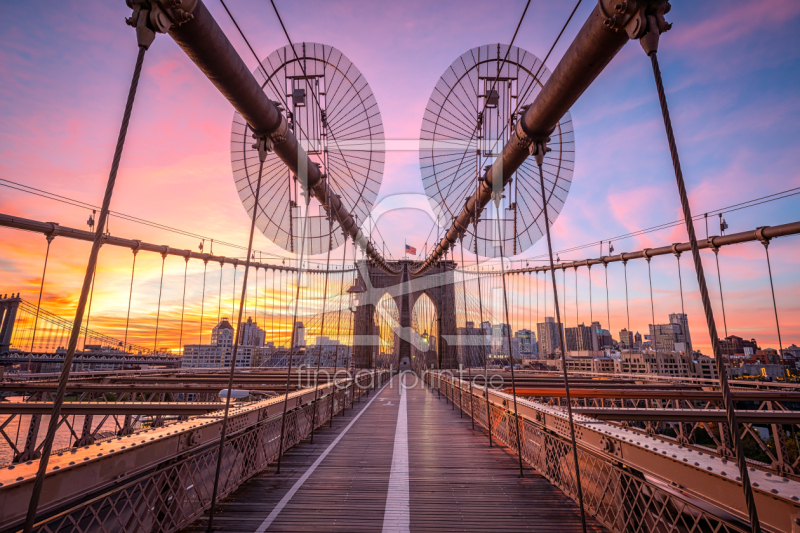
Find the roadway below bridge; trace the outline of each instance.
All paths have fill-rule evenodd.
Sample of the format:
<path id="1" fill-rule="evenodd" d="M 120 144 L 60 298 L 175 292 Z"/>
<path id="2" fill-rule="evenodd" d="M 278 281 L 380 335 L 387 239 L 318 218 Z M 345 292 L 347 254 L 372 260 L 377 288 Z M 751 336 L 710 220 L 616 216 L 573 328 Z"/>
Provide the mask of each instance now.
<path id="1" fill-rule="evenodd" d="M 273 466 L 251 478 L 218 505 L 212 529 L 225 532 L 368 531 L 581 531 L 580 514 L 577 504 L 535 471 L 526 467 L 524 478 L 520 478 L 517 457 L 497 442 L 491 449 L 486 431 L 472 428 L 470 417 L 462 417 L 444 397 L 427 387 L 412 374 L 394 377 L 387 385 L 333 420 L 333 427 L 316 431 L 313 444 L 306 441 L 285 452 L 280 475 Z M 183 531 L 200 533 L 208 530 L 208 513 Z M 598 523 L 590 519 L 588 531 L 606 531 Z M 406 379 L 408 387 L 400 387 L 400 379 Z"/>

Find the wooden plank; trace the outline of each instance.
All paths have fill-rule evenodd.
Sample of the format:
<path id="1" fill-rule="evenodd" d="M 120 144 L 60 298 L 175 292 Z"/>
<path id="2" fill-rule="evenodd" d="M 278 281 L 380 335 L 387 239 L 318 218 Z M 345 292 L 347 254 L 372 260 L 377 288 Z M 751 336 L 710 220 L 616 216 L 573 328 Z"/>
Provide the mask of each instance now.
<path id="1" fill-rule="evenodd" d="M 503 447 L 489 447 L 485 431 L 472 430 L 469 417 L 462 418 L 444 399 L 420 385 L 407 391 L 411 531 L 580 531 L 580 519 L 577 505 L 536 472 L 527 468 L 524 478 L 519 479 L 517 459 Z M 273 532 L 320 531 L 371 532 L 382 530 L 394 443 L 400 393 L 396 377 L 378 396 L 296 492 L 267 530 Z M 213 530 L 231 532 L 254 532 L 283 497 L 372 397 L 335 419 L 333 429 L 323 428 L 316 432 L 313 445 L 306 441 L 288 451 L 283 460 L 281 474 L 276 476 L 274 466 L 254 477 L 218 505 Z M 202 533 L 207 529 L 207 515 L 184 531 Z M 605 531 L 596 522 L 590 521 L 589 531 Z"/>

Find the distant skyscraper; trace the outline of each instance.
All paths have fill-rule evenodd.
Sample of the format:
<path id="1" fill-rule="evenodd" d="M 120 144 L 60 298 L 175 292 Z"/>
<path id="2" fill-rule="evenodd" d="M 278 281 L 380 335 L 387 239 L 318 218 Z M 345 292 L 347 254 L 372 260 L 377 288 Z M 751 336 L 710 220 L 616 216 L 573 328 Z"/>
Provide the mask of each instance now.
<path id="1" fill-rule="evenodd" d="M 649 324 L 650 335 L 649 336 L 652 343 L 652 348 L 658 352 L 687 352 L 685 338 L 682 332 L 682 327 L 678 324 L 665 324 L 655 325 Z"/>
<path id="2" fill-rule="evenodd" d="M 239 344 L 242 346 L 249 346 L 260 347 L 264 346 L 265 337 L 265 333 L 250 316 L 247 321 L 240 324 L 239 333 Z"/>
<path id="3" fill-rule="evenodd" d="M 537 324 L 537 330 L 539 342 L 539 352 L 540 358 L 554 358 L 555 354 L 555 350 L 561 347 L 559 331 L 558 325 L 553 317 L 545 317 L 545 322 Z"/>
<path id="4" fill-rule="evenodd" d="M 492 353 L 497 356 L 506 356 L 510 354 L 508 343 L 509 331 L 510 327 L 506 324 L 495 324 L 492 328 L 492 337 L 491 339 Z"/>
<path id="5" fill-rule="evenodd" d="M 686 314 L 680 313 L 674 313 L 669 315 L 669 322 L 672 324 L 677 324 L 681 326 L 683 335 L 687 346 L 687 353 L 691 353 L 691 348 L 692 344 L 691 339 L 688 323 L 688 318 Z"/>
<path id="6" fill-rule="evenodd" d="M 487 321 L 483 321 L 480 328 L 483 332 L 485 348 L 487 356 L 492 354 L 492 326 L 491 322 Z"/>
<path id="7" fill-rule="evenodd" d="M 458 357 L 459 363 L 465 366 L 483 366 L 483 361 L 484 339 L 481 329 L 475 327 L 473 321 L 467 321 L 464 328 L 459 327 L 456 331 L 458 341 Z"/>
<path id="8" fill-rule="evenodd" d="M 298 347 L 306 346 L 305 335 L 305 328 L 303 322 L 297 321 L 295 324 L 295 346 Z"/>
<path id="9" fill-rule="evenodd" d="M 583 324 L 573 328 L 565 328 L 565 339 L 567 351 L 597 351 L 597 338 L 596 333 L 593 327 L 588 327 Z"/>
<path id="10" fill-rule="evenodd" d="M 620 342 L 620 348 L 628 350 L 632 349 L 634 343 L 633 332 L 629 331 L 625 328 L 619 332 Z"/>
<path id="11" fill-rule="evenodd" d="M 521 329 L 514 333 L 514 338 L 518 339 L 519 351 L 523 357 L 529 356 L 533 354 L 533 347 L 536 337 L 532 331 L 528 329 Z"/>

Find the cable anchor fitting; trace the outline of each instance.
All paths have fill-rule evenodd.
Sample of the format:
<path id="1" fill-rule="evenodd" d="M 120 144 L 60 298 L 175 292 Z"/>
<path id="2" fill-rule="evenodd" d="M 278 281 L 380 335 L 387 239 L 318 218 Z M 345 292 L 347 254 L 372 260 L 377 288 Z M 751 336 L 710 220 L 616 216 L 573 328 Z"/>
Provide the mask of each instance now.
<path id="1" fill-rule="evenodd" d="M 768 248 L 771 239 L 763 235 L 763 231 L 769 227 L 770 226 L 763 226 L 761 227 L 757 227 L 755 232 L 756 236 L 760 242 L 764 245 L 765 248 Z"/>
<path id="2" fill-rule="evenodd" d="M 640 39 L 645 36 L 648 30 L 649 17 L 654 17 L 662 34 L 672 26 L 664 21 L 664 15 L 670 11 L 671 7 L 667 0 L 629 0 L 625 1 L 609 0 L 598 0 L 598 7 L 604 19 L 604 25 L 609 29 L 617 33 L 623 31 L 627 33 L 630 39 Z M 657 44 L 657 35 L 655 39 Z"/>
<path id="3" fill-rule="evenodd" d="M 546 139 L 542 140 L 534 141 L 530 144 L 529 149 L 530 155 L 534 157 L 538 166 L 541 167 L 546 154 L 552 150 L 546 145 L 550 142 L 551 138 L 547 137 Z"/>
<path id="4" fill-rule="evenodd" d="M 154 40 L 156 33 L 166 33 L 174 26 L 179 26 L 193 19 L 193 12 L 197 5 L 197 0 L 126 0 L 126 4 L 133 10 L 132 16 L 126 19 L 126 23 L 136 29 L 137 39 L 139 45 L 147 50 Z"/>
<path id="5" fill-rule="evenodd" d="M 264 134 L 258 134 L 254 133 L 252 136 L 256 141 L 252 146 L 252 148 L 258 151 L 259 156 L 259 160 L 262 164 L 265 161 L 268 153 L 273 152 L 274 144 L 272 139 L 268 136 Z"/>

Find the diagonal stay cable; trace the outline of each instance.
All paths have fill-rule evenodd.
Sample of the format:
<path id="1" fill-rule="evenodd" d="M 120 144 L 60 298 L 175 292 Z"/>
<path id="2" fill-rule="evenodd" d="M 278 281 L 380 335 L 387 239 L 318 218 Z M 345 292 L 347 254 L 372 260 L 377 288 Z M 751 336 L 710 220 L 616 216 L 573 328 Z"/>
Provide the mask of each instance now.
<path id="1" fill-rule="evenodd" d="M 266 150 L 261 155 L 261 159 L 252 216 L 249 238 L 247 259 L 245 263 L 245 268 L 238 311 L 238 319 L 236 325 L 234 341 L 230 364 L 230 370 L 227 389 L 225 408 L 217 457 L 208 526 L 208 532 L 212 530 L 217 494 L 228 424 L 232 389 L 240 339 L 243 310 L 247 289 L 247 283 L 250 265 L 250 260 L 256 220 L 258 216 L 261 185 L 261 181 L 263 173 L 263 163 L 266 156 Z"/>
<path id="2" fill-rule="evenodd" d="M 138 54 L 127 99 L 126 105 L 100 213 L 98 218 L 93 242 L 86 269 L 67 350 L 64 360 L 43 446 L 41 451 L 42 455 L 30 497 L 23 533 L 30 533 L 34 527 L 38 506 L 44 483 L 55 434 L 59 424 L 61 411 L 79 336 L 81 331 L 81 324 L 88 297 L 89 290 L 92 284 L 99 251 L 103 243 L 104 232 L 126 137 L 145 54 L 150 43 L 145 41 L 147 30 L 144 26 L 144 16 L 141 16 L 138 24 L 143 31 L 137 28 L 137 36 L 139 40 Z"/>

